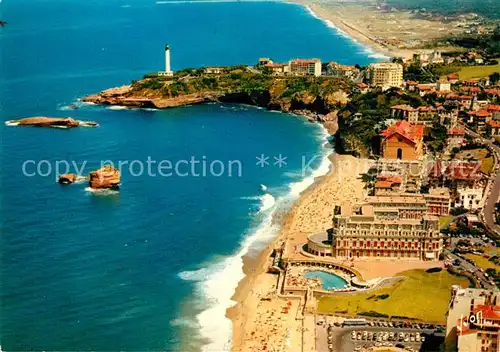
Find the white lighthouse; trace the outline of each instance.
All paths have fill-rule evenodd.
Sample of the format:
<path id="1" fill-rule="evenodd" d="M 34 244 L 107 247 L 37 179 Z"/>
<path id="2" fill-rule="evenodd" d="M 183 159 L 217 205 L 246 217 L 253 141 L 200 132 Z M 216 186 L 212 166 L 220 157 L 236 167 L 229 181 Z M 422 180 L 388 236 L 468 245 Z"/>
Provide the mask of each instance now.
<path id="1" fill-rule="evenodd" d="M 173 72 L 171 71 L 170 60 L 170 48 L 169 44 L 166 44 L 165 47 L 165 71 L 161 72 L 158 72 L 159 75 L 164 76 L 173 76 Z"/>

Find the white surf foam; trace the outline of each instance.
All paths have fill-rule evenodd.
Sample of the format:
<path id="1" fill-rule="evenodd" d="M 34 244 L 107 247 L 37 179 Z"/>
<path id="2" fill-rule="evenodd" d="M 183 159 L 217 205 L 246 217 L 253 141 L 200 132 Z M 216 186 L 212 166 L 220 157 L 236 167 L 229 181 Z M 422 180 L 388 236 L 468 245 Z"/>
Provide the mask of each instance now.
<path id="1" fill-rule="evenodd" d="M 19 124 L 19 122 L 14 122 L 11 120 L 7 121 L 5 121 L 5 125 L 10 126 L 18 126 Z"/>
<path id="2" fill-rule="evenodd" d="M 262 184 L 261 183 L 260 187 L 263 192 L 266 192 L 268 188 L 266 185 Z"/>
<path id="3" fill-rule="evenodd" d="M 107 109 L 112 110 L 128 110 L 129 108 L 125 106 L 114 105 L 112 106 L 108 106 Z"/>
<path id="4" fill-rule="evenodd" d="M 234 305 L 235 301 L 231 299 L 240 280 L 244 278 L 243 267 L 243 258 L 252 248 L 261 248 L 275 237 L 280 229 L 278 224 L 273 221 L 274 215 L 288 205 L 302 192 L 311 185 L 315 178 L 328 173 L 330 162 L 328 158 L 329 152 L 325 147 L 320 166 L 302 181 L 290 185 L 290 192 L 276 199 L 267 192 L 259 197 L 246 197 L 245 199 L 261 199 L 259 213 L 262 217 L 261 223 L 245 237 L 239 249 L 234 255 L 215 262 L 197 270 L 180 272 L 178 276 L 184 280 L 197 282 L 197 294 L 205 299 L 205 309 L 196 316 L 201 336 L 209 342 L 203 346 L 202 351 L 229 351 L 231 347 L 232 331 L 232 323 L 225 315 L 227 309 Z M 323 143 L 328 135 L 324 127 L 318 137 Z M 264 193 L 268 188 L 261 184 L 261 189 Z"/>
<path id="5" fill-rule="evenodd" d="M 271 194 L 267 193 L 261 197 L 261 203 L 260 212 L 264 212 L 270 209 L 275 205 L 276 201 L 274 197 Z"/>
<path id="6" fill-rule="evenodd" d="M 182 318 L 177 318 L 170 321 L 170 325 L 175 327 L 176 326 L 181 326 L 185 327 L 198 328 L 199 326 L 199 324 L 195 321 L 190 319 Z"/>
<path id="7" fill-rule="evenodd" d="M 90 187 L 86 187 L 85 190 L 87 192 L 96 195 L 101 195 L 105 196 L 110 195 L 116 195 L 120 193 L 118 190 L 104 189 L 94 189 Z"/>

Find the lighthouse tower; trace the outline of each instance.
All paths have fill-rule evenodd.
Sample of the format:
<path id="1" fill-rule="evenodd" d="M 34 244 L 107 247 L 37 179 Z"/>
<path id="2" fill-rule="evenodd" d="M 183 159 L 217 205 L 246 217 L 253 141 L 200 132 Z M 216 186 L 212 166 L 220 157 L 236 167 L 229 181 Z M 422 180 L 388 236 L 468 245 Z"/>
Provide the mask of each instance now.
<path id="1" fill-rule="evenodd" d="M 166 44 L 165 47 L 165 71 L 161 72 L 158 72 L 159 75 L 164 76 L 173 76 L 173 72 L 171 71 L 170 60 L 170 48 L 169 44 Z"/>
<path id="2" fill-rule="evenodd" d="M 170 45 L 166 44 L 165 47 L 165 75 L 167 76 L 171 76 L 174 74 L 170 68 Z"/>

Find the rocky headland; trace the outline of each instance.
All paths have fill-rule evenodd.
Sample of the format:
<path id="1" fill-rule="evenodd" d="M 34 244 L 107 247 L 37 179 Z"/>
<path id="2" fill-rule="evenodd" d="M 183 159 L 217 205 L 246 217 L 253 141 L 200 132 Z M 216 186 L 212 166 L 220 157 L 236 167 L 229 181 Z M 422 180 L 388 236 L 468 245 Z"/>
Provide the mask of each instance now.
<path id="1" fill-rule="evenodd" d="M 50 117 L 39 116 L 35 117 L 24 118 L 17 120 L 10 120 L 5 122 L 6 125 L 13 126 L 28 126 L 43 127 L 64 128 L 87 127 L 96 127 L 99 125 L 95 122 L 91 121 L 84 121 L 76 120 L 72 118 L 64 118 Z"/>
<path id="2" fill-rule="evenodd" d="M 280 77 L 253 72 L 242 66 L 227 68 L 221 74 L 210 74 L 204 73 L 203 69 L 188 69 L 178 72 L 172 77 L 165 77 L 153 75 L 147 75 L 142 79 L 129 85 L 109 89 L 83 98 L 84 102 L 103 105 L 115 105 L 133 108 L 149 108 L 162 109 L 213 102 L 246 104 L 303 116 L 312 121 L 323 122 L 333 135 L 337 128 L 337 110 L 347 104 L 350 87 L 346 81 L 336 78 L 305 76 L 294 76 Z"/>

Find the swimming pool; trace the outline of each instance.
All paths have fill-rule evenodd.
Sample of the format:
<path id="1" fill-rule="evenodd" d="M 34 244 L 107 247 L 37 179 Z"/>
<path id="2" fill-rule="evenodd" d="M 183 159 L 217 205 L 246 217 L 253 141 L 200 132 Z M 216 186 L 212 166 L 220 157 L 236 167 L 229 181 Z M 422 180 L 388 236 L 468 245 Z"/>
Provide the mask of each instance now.
<path id="1" fill-rule="evenodd" d="M 320 279 L 322 283 L 323 289 L 327 289 L 344 288 L 345 285 L 347 285 L 347 281 L 337 275 L 323 271 L 309 271 L 304 274 L 304 278 L 311 279 L 316 278 L 316 277 Z"/>

